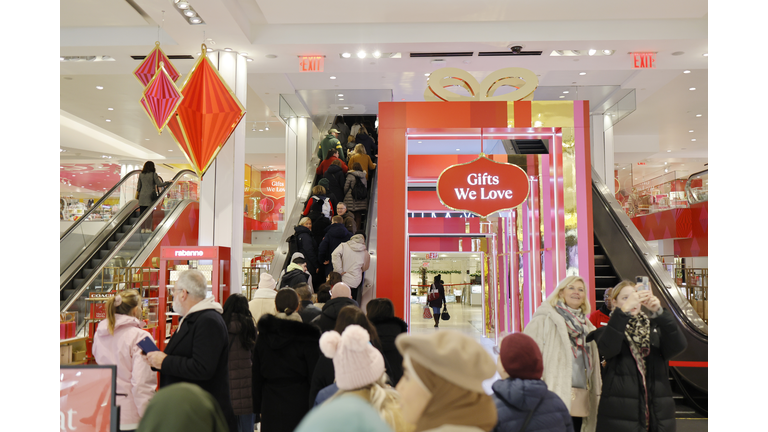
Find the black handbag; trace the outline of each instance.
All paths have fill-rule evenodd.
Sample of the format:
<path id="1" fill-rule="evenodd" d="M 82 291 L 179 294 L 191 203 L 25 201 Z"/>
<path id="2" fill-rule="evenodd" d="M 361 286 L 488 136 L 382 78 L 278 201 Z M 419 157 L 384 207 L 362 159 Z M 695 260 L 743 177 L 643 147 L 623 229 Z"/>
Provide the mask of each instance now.
<path id="1" fill-rule="evenodd" d="M 443 310 L 440 316 L 441 319 L 445 321 L 450 320 L 450 315 L 447 310 L 447 308 L 448 307 L 444 306 Z"/>

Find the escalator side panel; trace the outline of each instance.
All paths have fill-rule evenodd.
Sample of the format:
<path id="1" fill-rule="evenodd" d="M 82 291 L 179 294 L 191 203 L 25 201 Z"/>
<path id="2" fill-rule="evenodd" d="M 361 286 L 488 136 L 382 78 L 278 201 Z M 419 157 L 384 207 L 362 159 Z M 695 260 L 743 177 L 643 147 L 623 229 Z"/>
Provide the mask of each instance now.
<path id="1" fill-rule="evenodd" d="M 170 222 L 168 230 L 164 232 L 158 230 L 160 235 L 153 239 L 147 246 L 153 249 L 144 259 L 141 253 L 138 257 L 142 262 L 134 264 L 136 266 L 151 266 L 153 258 L 160 256 L 160 249 L 164 246 L 198 246 L 199 220 L 199 202 L 192 202 L 184 208 L 179 216 Z"/>

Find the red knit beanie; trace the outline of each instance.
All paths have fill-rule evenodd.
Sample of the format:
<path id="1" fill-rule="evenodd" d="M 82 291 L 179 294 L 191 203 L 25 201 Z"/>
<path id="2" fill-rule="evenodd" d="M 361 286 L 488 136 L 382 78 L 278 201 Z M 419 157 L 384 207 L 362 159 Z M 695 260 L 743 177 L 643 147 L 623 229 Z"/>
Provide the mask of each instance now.
<path id="1" fill-rule="evenodd" d="M 514 333 L 505 337 L 501 343 L 499 355 L 501 363 L 511 379 L 519 378 L 522 379 L 541 379 L 543 371 L 543 366 L 542 355 L 536 342 L 528 335 L 521 333 Z"/>

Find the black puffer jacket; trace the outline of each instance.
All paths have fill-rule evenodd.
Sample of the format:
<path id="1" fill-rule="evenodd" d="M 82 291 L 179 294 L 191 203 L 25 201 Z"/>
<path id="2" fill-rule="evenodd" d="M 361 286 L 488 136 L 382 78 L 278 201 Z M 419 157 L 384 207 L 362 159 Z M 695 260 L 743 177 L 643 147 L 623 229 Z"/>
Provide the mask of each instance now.
<path id="1" fill-rule="evenodd" d="M 258 322 L 258 335 L 253 364 L 253 398 L 254 412 L 261 415 L 261 431 L 291 431 L 295 429 L 312 406 L 308 403 L 311 377 L 320 354 L 319 345 L 320 332 L 314 327 L 308 324 L 279 318 L 266 314 Z"/>
<path id="2" fill-rule="evenodd" d="M 377 331 L 382 347 L 382 352 L 390 367 L 389 374 L 393 387 L 398 383 L 403 374 L 403 367 L 402 369 L 403 358 L 399 351 L 395 345 L 395 339 L 399 334 L 407 332 L 408 326 L 403 320 L 397 317 L 382 317 L 377 319 L 371 320 Z"/>
<path id="3" fill-rule="evenodd" d="M 515 432 L 521 429 L 530 411 L 537 407 L 526 430 L 528 432 L 573 432 L 573 426 L 571 417 L 563 401 L 553 392 L 549 391 L 545 382 L 541 380 L 508 379 L 495 381 L 492 386 L 493 393 L 492 397 L 496 406 L 498 414 L 498 423 L 492 432 Z"/>
<path id="4" fill-rule="evenodd" d="M 329 182 L 330 191 L 326 191 L 331 193 L 338 199 L 343 198 L 344 194 L 344 186 L 346 179 L 346 175 L 342 167 L 335 165 L 330 165 L 327 170 L 323 175 L 323 178 L 327 179 Z M 333 210 L 336 210 L 335 205 Z"/>
<path id="5" fill-rule="evenodd" d="M 319 328 L 323 332 L 329 331 L 334 329 L 338 315 L 342 308 L 349 305 L 358 306 L 357 302 L 356 302 L 350 298 L 344 297 L 339 297 L 330 300 L 324 304 L 321 314 L 311 322 L 312 324 Z"/>
<path id="6" fill-rule="evenodd" d="M 240 334 L 242 330 L 242 324 L 238 321 L 232 320 L 229 325 L 228 333 L 229 337 L 229 356 L 228 360 L 230 391 L 232 405 L 235 415 L 242 415 L 251 414 L 253 411 L 251 386 L 252 386 L 252 361 L 253 347 L 247 349 L 241 342 Z M 253 321 L 249 319 L 250 325 L 253 326 Z"/>
<path id="7" fill-rule="evenodd" d="M 605 357 L 607 363 L 602 379 L 603 383 L 598 412 L 596 432 L 646 432 L 646 416 L 645 391 L 642 381 L 642 377 L 631 351 L 624 331 L 631 316 L 616 308 L 611 316 L 607 325 L 588 334 L 587 341 L 595 340 L 601 356 Z M 666 310 L 660 315 L 650 320 L 650 355 L 645 358 L 646 368 L 645 386 L 648 391 L 649 421 L 649 432 L 674 432 L 676 427 L 675 407 L 669 382 L 668 361 L 687 348 L 687 342 L 670 312 Z"/>
<path id="8" fill-rule="evenodd" d="M 312 232 L 304 226 L 299 225 L 294 228 L 298 241 L 298 252 L 302 253 L 307 263 L 307 269 L 311 276 L 319 266 L 317 255 L 317 245 L 314 240 Z"/>

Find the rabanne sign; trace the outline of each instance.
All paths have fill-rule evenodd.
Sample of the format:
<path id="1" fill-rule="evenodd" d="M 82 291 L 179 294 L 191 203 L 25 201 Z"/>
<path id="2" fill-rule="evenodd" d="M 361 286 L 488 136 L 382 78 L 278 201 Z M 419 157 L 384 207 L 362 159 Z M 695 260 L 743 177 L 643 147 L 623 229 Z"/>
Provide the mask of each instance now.
<path id="1" fill-rule="evenodd" d="M 485 217 L 495 212 L 516 207 L 526 201 L 529 191 L 529 182 L 526 173 L 516 165 L 496 162 L 481 154 L 479 158 L 471 162 L 451 166 L 442 172 L 437 181 L 437 193 L 440 200 L 446 207 L 455 210 L 465 210 Z"/>

